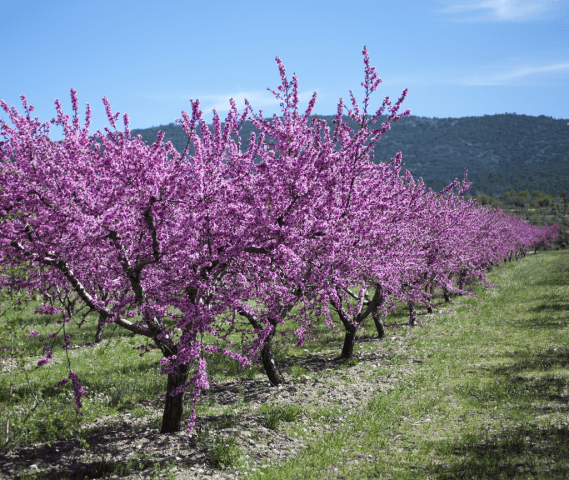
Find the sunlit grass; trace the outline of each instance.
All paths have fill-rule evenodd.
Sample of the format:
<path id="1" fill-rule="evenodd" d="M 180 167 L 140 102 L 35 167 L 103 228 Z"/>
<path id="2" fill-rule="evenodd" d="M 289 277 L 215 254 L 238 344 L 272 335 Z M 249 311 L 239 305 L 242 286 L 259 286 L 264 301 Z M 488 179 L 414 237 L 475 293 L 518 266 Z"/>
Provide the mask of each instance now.
<path id="1" fill-rule="evenodd" d="M 365 415 L 355 416 L 344 432 L 329 435 L 309 448 L 300 456 L 252 478 L 292 479 L 304 477 L 317 479 L 342 478 L 454 479 L 459 478 L 567 478 L 569 470 L 568 388 L 569 372 L 569 294 L 568 282 L 569 258 L 565 252 L 552 252 L 509 264 L 505 272 L 496 270 L 489 277 L 502 286 L 490 292 L 477 291 L 481 298 L 454 298 L 456 309 L 451 313 L 442 312 L 430 320 L 424 330 L 416 330 L 412 354 L 423 357 L 425 362 L 415 367 L 416 375 L 387 394 L 379 396 L 363 408 Z"/>

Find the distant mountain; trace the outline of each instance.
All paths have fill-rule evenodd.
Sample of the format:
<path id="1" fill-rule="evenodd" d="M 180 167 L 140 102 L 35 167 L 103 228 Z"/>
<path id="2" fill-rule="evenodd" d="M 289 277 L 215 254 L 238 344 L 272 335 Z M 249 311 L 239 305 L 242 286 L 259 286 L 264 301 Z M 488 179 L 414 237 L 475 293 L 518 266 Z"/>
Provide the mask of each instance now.
<path id="1" fill-rule="evenodd" d="M 464 169 L 468 167 L 468 177 L 473 183 L 471 194 L 501 195 L 508 190 L 536 190 L 556 196 L 562 192 L 569 193 L 569 119 L 558 120 L 542 115 L 538 117 L 505 113 L 480 117 L 438 118 L 410 116 L 391 123 L 391 127 L 374 146 L 374 162 L 390 161 L 400 149 L 405 168 L 412 170 L 415 179 L 422 177 L 428 187 L 439 190 L 456 178 L 463 180 Z M 164 143 L 171 141 L 176 150 L 181 154 L 188 144 L 188 137 L 180 125 L 171 124 L 130 131 L 133 138 L 140 134 L 141 139 L 151 145 L 155 142 L 159 130 L 165 131 Z M 242 153 L 248 150 L 250 134 L 255 131 L 257 140 L 259 132 L 250 121 L 245 121 L 240 131 Z M 332 139 L 335 131 L 334 115 L 328 116 L 317 116 L 319 120 L 325 120 Z M 359 129 L 359 125 L 346 114 L 343 118 L 354 132 Z M 369 129 L 379 128 L 387 119 L 387 115 L 382 115 Z M 193 156 L 195 152 L 193 144 L 189 148 L 189 155 Z M 201 131 L 199 125 L 196 131 L 201 139 Z M 232 133 L 231 138 L 237 143 L 237 136 Z M 213 124 L 207 126 L 213 135 Z M 334 148 L 337 152 L 340 148 L 339 141 Z M 275 141 L 270 137 L 265 137 L 265 141 Z M 272 124 L 272 117 L 264 118 Z M 324 129 L 319 133 L 323 140 Z M 312 120 L 314 115 L 307 120 L 308 125 Z"/>

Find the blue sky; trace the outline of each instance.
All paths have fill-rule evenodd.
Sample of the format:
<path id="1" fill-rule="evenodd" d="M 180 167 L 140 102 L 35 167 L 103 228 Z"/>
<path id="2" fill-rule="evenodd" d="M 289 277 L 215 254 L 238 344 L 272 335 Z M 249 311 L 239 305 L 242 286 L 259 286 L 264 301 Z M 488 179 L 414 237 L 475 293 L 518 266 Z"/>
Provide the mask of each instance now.
<path id="1" fill-rule="evenodd" d="M 57 117 L 54 100 L 58 97 L 66 114 L 73 118 L 70 88 L 78 90 L 80 126 L 85 126 L 85 102 L 92 108 L 90 135 L 109 126 L 102 99 L 106 95 L 114 113 L 121 113 L 116 127 L 124 131 L 122 114 L 129 113 L 130 129 L 152 127 L 176 121 L 184 110 L 191 116 L 190 98 L 199 99 L 206 123 L 212 123 L 214 107 L 224 122 L 230 107 L 229 98 L 235 99 L 239 114 L 243 113 L 247 97 L 256 115 L 261 109 L 265 118 L 282 115 L 280 103 L 267 89 L 276 90 L 281 81 L 275 56 L 282 58 L 290 82 L 294 71 L 299 81 L 299 112 L 304 113 L 313 91 L 319 92 L 313 114 L 335 115 L 340 96 L 350 108 L 350 89 L 363 109 L 365 75 L 362 50 L 366 44 L 371 64 L 383 81 L 371 95 L 368 114 L 374 114 L 388 94 L 394 105 L 406 87 L 410 90 L 399 112 L 411 109 L 412 115 L 444 118 L 512 113 L 569 119 L 569 0 L 375 0 L 354 9 L 349 2 L 333 0 L 217 2 L 122 0 L 21 0 L 0 5 L 0 53 L 1 57 L 0 98 L 23 114 L 21 93 L 35 109 L 30 116 L 44 122 Z M 62 140 L 63 128 L 50 124 L 50 139 Z M 12 125 L 8 114 L 0 108 L 0 118 Z"/>

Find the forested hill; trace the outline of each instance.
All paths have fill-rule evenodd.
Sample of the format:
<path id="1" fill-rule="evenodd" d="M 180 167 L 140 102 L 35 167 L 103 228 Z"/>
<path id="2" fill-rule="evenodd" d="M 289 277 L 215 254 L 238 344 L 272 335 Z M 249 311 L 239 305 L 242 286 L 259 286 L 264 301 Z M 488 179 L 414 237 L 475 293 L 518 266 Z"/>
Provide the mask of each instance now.
<path id="1" fill-rule="evenodd" d="M 502 195 L 509 190 L 536 190 L 557 196 L 562 192 L 569 193 L 569 119 L 555 119 L 542 115 L 538 117 L 507 113 L 477 117 L 447 118 L 434 118 L 410 116 L 391 123 L 391 127 L 374 146 L 375 162 L 391 160 L 400 149 L 405 167 L 413 171 L 414 179 L 423 178 L 427 186 L 440 189 L 456 178 L 463 180 L 464 169 L 468 168 L 469 179 L 473 181 L 472 193 L 483 193 L 489 195 Z M 188 142 L 188 138 L 180 125 L 171 124 L 131 130 L 131 136 L 140 135 L 142 140 L 151 144 L 155 142 L 159 129 L 165 132 L 164 143 L 171 141 L 178 152 L 182 153 Z M 255 131 L 258 139 L 259 130 L 254 127 L 250 121 L 246 121 L 240 130 L 241 150 L 246 152 L 251 132 Z M 326 121 L 332 137 L 335 130 L 334 115 L 317 117 Z M 356 132 L 359 128 L 359 124 L 346 115 L 342 119 Z M 369 129 L 380 128 L 387 118 L 384 114 Z M 194 146 L 190 145 L 189 155 L 194 155 Z M 335 150 L 341 149 L 338 141 Z M 232 138 L 237 142 L 237 137 L 233 133 Z M 272 122 L 272 116 L 264 119 Z M 208 125 L 211 133 L 214 125 Z M 306 122 L 311 123 L 313 115 Z M 325 135 L 322 128 L 321 139 Z M 266 141 L 274 141 L 269 136 Z M 201 137 L 200 127 L 197 134 Z"/>

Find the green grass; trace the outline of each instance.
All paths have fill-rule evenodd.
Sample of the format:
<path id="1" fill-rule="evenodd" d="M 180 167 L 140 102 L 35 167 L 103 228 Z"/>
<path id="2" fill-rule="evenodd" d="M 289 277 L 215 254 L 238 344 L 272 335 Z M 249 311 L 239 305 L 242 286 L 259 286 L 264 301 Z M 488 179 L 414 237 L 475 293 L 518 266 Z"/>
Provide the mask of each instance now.
<path id="1" fill-rule="evenodd" d="M 297 419 L 302 411 L 301 407 L 294 405 L 284 407 L 272 406 L 263 406 L 262 411 L 268 412 L 267 413 L 265 421 L 265 426 L 270 429 L 277 429 L 282 421 L 287 422 L 291 422 Z"/>
<path id="2" fill-rule="evenodd" d="M 453 300 L 457 308 L 451 313 L 440 313 L 430 319 L 425 329 L 416 329 L 411 354 L 423 359 L 423 363 L 415 367 L 416 375 L 386 395 L 379 396 L 363 408 L 365 415 L 353 415 L 343 432 L 330 435 L 310 447 L 300 456 L 252 478 L 293 479 L 307 478 L 316 479 L 428 479 L 569 478 L 568 380 L 569 376 L 569 255 L 564 252 L 548 252 L 507 265 L 507 271 L 493 271 L 489 278 L 502 286 L 480 294 L 477 299 L 463 297 Z"/>
<path id="3" fill-rule="evenodd" d="M 477 285 L 473 290 L 480 298 L 453 297 L 451 309 L 441 305 L 433 316 L 417 315 L 424 328 L 414 328 L 406 355 L 421 359 L 414 367 L 415 374 L 346 417 L 342 430 L 326 434 L 291 460 L 253 472 L 246 478 L 297 479 L 420 479 L 569 478 L 569 386 L 569 252 L 559 251 L 531 255 L 490 272 L 487 279 L 501 286 L 486 291 Z M 83 423 L 128 409 L 134 416 L 147 414 L 138 402 L 164 396 L 166 377 L 159 374 L 155 365 L 161 355 L 155 350 L 140 358 L 132 348 L 144 342 L 112 324 L 106 328 L 100 346 L 68 351 L 73 371 L 78 374 L 91 397 L 83 399 Z M 19 445 L 70 439 L 76 423 L 73 410 L 60 407 L 74 404 L 69 385 L 58 389 L 52 386 L 69 374 L 65 352 L 54 348 L 54 363 L 28 373 L 30 385 L 43 401 L 25 424 L 19 416 L 11 429 L 22 430 Z M 275 346 L 276 361 L 290 363 L 289 373 L 299 377 L 307 372 L 292 359 L 331 349 L 339 353 L 343 329 L 329 330 L 322 324 L 317 340 L 298 348 L 292 340 L 280 342 Z M 43 344 L 38 340 L 56 329 L 30 313 L 31 307 L 0 322 L 40 332 L 40 336 L 19 341 L 25 355 Z M 208 429 L 198 432 L 198 441 L 208 449 L 208 460 L 220 468 L 239 466 L 240 453 L 231 442 L 210 442 Z M 14 378 L 16 405 L 8 406 L 9 375 L 0 375 L 0 404 L 14 413 L 26 411 L 33 403 L 26 378 L 20 371 Z M 258 374 L 255 365 L 240 372 L 237 363 L 216 353 L 208 359 L 208 373 L 220 379 Z M 266 427 L 272 428 L 295 419 L 299 411 L 266 406 Z M 94 320 L 79 329 L 71 322 L 65 326 L 73 334 L 72 345 L 92 343 L 96 328 Z M 126 463 L 114 468 L 117 475 L 152 467 L 152 462 L 141 458 L 140 465 Z M 409 336 L 408 329 L 389 329 L 379 348 L 386 349 L 401 335 Z M 406 306 L 400 305 L 386 321 L 406 323 Z M 333 423 L 338 412 L 328 411 L 314 416 L 314 421 Z M 205 415 L 213 405 L 207 403 L 196 408 L 198 415 Z M 221 421 L 230 426 L 239 421 L 228 413 Z M 375 334 L 372 320 L 364 324 L 367 336 Z M 395 355 L 388 359 L 393 366 L 406 361 Z M 424 313 L 424 307 L 417 306 L 417 313 Z M 0 411 L 0 420 L 5 423 L 5 414 Z M 159 426 L 161 418 L 154 418 L 155 425 Z M 356 344 L 356 352 L 364 344 Z"/>

